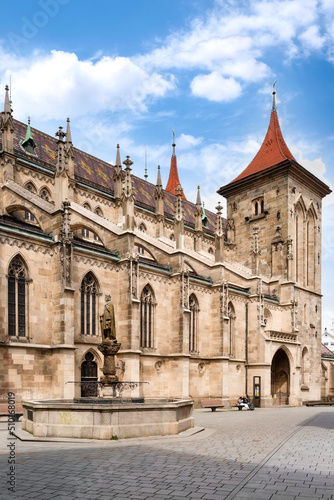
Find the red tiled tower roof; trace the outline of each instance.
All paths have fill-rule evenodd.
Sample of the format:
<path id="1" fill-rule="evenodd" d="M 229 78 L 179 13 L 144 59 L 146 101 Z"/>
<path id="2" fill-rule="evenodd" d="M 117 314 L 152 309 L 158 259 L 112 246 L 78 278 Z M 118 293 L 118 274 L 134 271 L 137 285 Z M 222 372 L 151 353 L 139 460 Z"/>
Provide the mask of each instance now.
<path id="1" fill-rule="evenodd" d="M 171 161 L 169 177 L 165 190 L 176 195 L 176 189 L 181 183 L 179 179 L 177 165 L 177 161 L 175 153 L 175 143 L 172 144 L 173 148 L 173 153 L 171 159 Z M 181 194 L 182 198 L 186 201 L 186 198 L 182 188 Z"/>
<path id="2" fill-rule="evenodd" d="M 245 178 L 262 171 L 287 159 L 295 160 L 284 140 L 280 127 L 277 113 L 275 105 L 273 105 L 268 129 L 264 140 L 258 152 L 254 158 L 244 171 L 239 174 L 232 182 L 232 183 Z"/>

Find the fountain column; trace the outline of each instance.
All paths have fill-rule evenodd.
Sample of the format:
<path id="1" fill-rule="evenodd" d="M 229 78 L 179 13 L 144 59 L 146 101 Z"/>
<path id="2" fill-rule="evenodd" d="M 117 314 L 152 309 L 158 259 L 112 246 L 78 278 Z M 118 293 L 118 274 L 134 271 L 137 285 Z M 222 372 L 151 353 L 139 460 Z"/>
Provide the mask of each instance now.
<path id="1" fill-rule="evenodd" d="M 121 347 L 121 343 L 117 342 L 116 333 L 114 307 L 111 301 L 111 297 L 106 295 L 106 303 L 104 308 L 104 312 L 100 317 L 100 321 L 102 338 L 102 342 L 98 347 L 99 351 L 103 354 L 104 358 L 103 373 L 103 377 L 100 378 L 103 385 L 102 389 L 103 397 L 116 396 L 116 382 L 118 382 L 118 376 L 116 375 L 115 356 Z"/>

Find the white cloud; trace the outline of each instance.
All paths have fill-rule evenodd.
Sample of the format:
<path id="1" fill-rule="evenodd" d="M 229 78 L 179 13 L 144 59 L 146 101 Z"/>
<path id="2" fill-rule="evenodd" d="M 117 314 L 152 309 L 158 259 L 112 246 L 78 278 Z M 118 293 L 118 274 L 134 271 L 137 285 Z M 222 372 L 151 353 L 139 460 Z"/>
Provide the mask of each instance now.
<path id="1" fill-rule="evenodd" d="M 202 143 L 203 139 L 202 137 L 197 137 L 197 138 L 191 135 L 184 134 L 182 133 L 180 137 L 177 138 L 177 150 L 180 151 L 186 150 L 195 146 L 197 146 Z"/>
<path id="2" fill-rule="evenodd" d="M 0 52 L 0 67 L 6 67 L 6 72 L 0 76 L 3 85 L 8 82 L 11 73 L 13 85 L 13 95 L 15 107 L 18 112 L 14 115 L 19 118 L 25 117 L 33 110 L 35 118 L 46 120 L 50 118 L 59 119 L 68 116 L 74 117 L 83 116 L 89 113 L 97 114 L 106 110 L 113 111 L 128 109 L 141 112 L 146 110 L 147 103 L 150 99 L 161 98 L 174 88 L 174 80 L 172 76 L 166 77 L 154 72 L 149 73 L 138 66 L 128 58 L 122 57 L 103 57 L 96 60 L 79 60 L 76 54 L 54 50 L 49 54 L 35 54 L 30 58 L 14 58 L 12 63 L 7 53 Z"/>
<path id="3" fill-rule="evenodd" d="M 212 101 L 219 102 L 232 100 L 240 96 L 242 89 L 240 83 L 233 78 L 225 78 L 215 71 L 207 75 L 199 75 L 195 77 L 191 83 L 191 89 L 193 94 L 198 97 L 204 97 Z"/>
<path id="4" fill-rule="evenodd" d="M 318 26 L 312 25 L 302 33 L 299 37 L 302 42 L 307 50 L 320 50 L 324 45 L 326 41 L 326 39 L 324 36 L 320 36 L 319 32 L 319 28 Z"/>

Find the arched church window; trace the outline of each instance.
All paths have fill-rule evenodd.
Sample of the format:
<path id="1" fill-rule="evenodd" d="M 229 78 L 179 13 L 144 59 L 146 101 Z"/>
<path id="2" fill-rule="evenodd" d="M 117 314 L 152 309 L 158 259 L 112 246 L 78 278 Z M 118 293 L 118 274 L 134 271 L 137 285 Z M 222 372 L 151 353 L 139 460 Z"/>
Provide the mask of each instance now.
<path id="1" fill-rule="evenodd" d="M 261 215 L 259 214 L 264 214 L 264 201 L 263 197 L 262 197 L 253 201 L 253 215 L 256 216 Z"/>
<path id="2" fill-rule="evenodd" d="M 48 189 L 46 188 L 42 188 L 40 191 L 40 197 L 45 200 L 48 201 L 50 201 L 50 193 Z"/>
<path id="3" fill-rule="evenodd" d="M 231 301 L 228 305 L 229 328 L 228 330 L 229 340 L 229 355 L 234 357 L 235 353 L 235 338 L 234 340 L 235 334 L 235 310 Z"/>
<path id="4" fill-rule="evenodd" d="M 304 347 L 304 348 L 302 352 L 301 373 L 301 384 L 304 386 L 308 387 L 309 381 L 309 373 L 310 369 L 309 364 L 309 356 L 307 347 Z"/>
<path id="5" fill-rule="evenodd" d="M 139 225 L 139 230 L 143 232 L 146 232 L 146 228 L 144 224 L 143 223 Z"/>
<path id="6" fill-rule="evenodd" d="M 91 352 L 88 352 L 85 356 L 85 360 L 81 366 L 81 397 L 98 397 L 98 386 L 97 381 L 98 383 L 97 372 L 97 365 Z"/>
<path id="7" fill-rule="evenodd" d="M 295 256 L 294 260 L 295 264 L 295 278 L 296 282 L 301 282 L 299 283 L 304 284 L 305 278 L 305 247 L 304 226 L 305 224 L 304 211 L 301 203 L 298 203 L 295 208 Z"/>
<path id="8" fill-rule="evenodd" d="M 26 189 L 31 192 L 35 194 L 36 193 L 36 189 L 34 185 L 30 182 L 28 182 L 25 186 Z"/>
<path id="9" fill-rule="evenodd" d="M 92 273 L 88 272 L 82 281 L 81 288 L 81 335 L 96 335 L 97 298 L 97 293 L 98 289 L 96 280 Z"/>
<path id="10" fill-rule="evenodd" d="M 8 271 L 8 335 L 18 337 L 26 337 L 26 319 L 27 289 L 26 291 L 27 283 L 27 270 L 25 265 L 20 256 L 16 256 L 10 263 Z"/>
<path id="11" fill-rule="evenodd" d="M 88 210 L 91 210 L 91 208 L 89 204 L 89 202 L 88 204 L 87 202 L 83 204 L 83 207 Z"/>
<path id="12" fill-rule="evenodd" d="M 155 306 L 154 296 L 152 288 L 148 285 L 146 285 L 143 290 L 141 294 L 140 301 L 140 346 L 143 348 L 154 348 L 154 304 Z"/>
<path id="13" fill-rule="evenodd" d="M 195 352 L 199 349 L 197 347 L 198 345 L 198 314 L 199 310 L 198 303 L 196 297 L 192 294 L 189 298 L 190 321 L 189 322 L 189 352 Z"/>
<path id="14" fill-rule="evenodd" d="M 24 212 L 24 217 L 25 221 L 30 222 L 36 222 L 36 220 L 34 216 L 31 212 L 27 211 Z"/>
<path id="15" fill-rule="evenodd" d="M 103 217 L 103 213 L 100 207 L 97 207 L 95 210 L 95 214 L 101 217 Z"/>

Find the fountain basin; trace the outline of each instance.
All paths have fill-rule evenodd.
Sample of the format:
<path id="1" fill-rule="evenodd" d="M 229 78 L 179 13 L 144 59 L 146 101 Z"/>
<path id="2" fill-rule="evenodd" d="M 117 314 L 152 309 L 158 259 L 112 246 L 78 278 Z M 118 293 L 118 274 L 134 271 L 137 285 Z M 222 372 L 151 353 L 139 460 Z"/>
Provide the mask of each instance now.
<path id="1" fill-rule="evenodd" d="M 124 400 L 112 399 L 83 399 L 79 398 L 74 400 L 64 400 L 30 401 L 22 402 L 23 409 L 22 428 L 36 437 L 80 438 L 85 439 L 101 439 L 110 440 L 114 435 L 118 438 L 132 438 L 162 435 L 174 435 L 193 427 L 194 423 L 192 414 L 193 406 L 193 400 L 172 399 L 140 399 L 140 403 L 137 398 Z"/>

